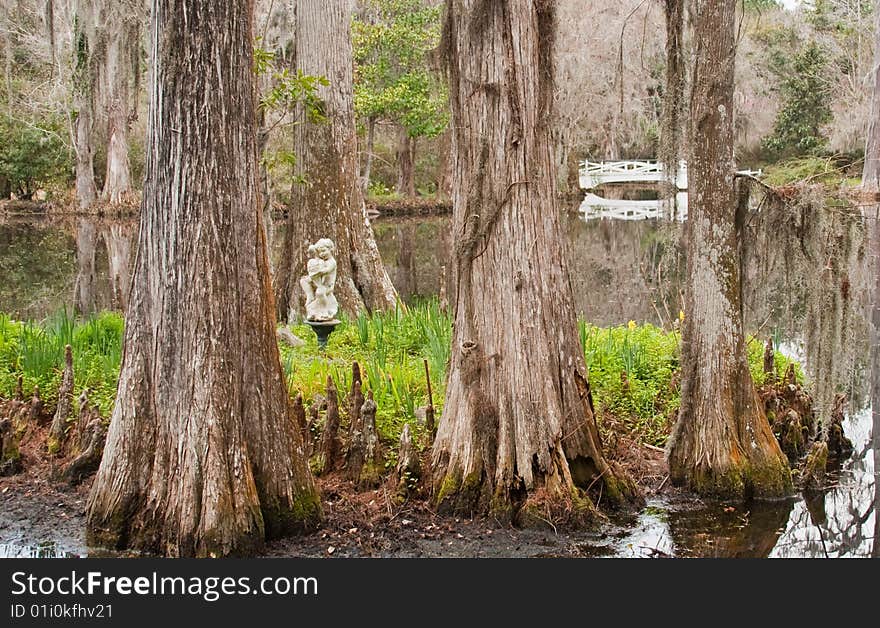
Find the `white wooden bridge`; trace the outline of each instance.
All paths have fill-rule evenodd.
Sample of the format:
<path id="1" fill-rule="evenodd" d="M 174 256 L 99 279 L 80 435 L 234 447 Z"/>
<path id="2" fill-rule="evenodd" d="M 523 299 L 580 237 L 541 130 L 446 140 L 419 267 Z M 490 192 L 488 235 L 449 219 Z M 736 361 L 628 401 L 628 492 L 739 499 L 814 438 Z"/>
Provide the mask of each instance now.
<path id="1" fill-rule="evenodd" d="M 663 163 L 651 160 L 631 161 L 582 162 L 579 172 L 579 186 L 587 192 L 579 211 L 585 220 L 599 219 L 639 220 L 652 219 L 662 219 L 684 221 L 687 217 L 688 189 L 687 162 L 681 160 L 673 182 L 677 192 L 672 196 L 655 200 L 628 200 L 604 198 L 590 191 L 604 184 L 643 184 L 650 185 L 669 181 L 665 175 Z M 754 176 L 762 175 L 762 171 L 742 170 L 737 173 Z"/>
<path id="2" fill-rule="evenodd" d="M 579 173 L 579 184 L 582 189 L 589 190 L 604 184 L 633 183 L 658 183 L 668 181 L 663 163 L 653 160 L 635 160 L 633 161 L 609 161 L 595 162 L 587 161 L 581 162 Z M 688 174 L 687 163 L 681 159 L 673 181 L 677 189 L 682 190 L 688 189 Z M 742 170 L 737 173 L 755 176 L 761 175 L 761 171 Z"/>
<path id="3" fill-rule="evenodd" d="M 625 183 L 658 183 L 667 181 L 663 162 L 643 160 L 644 161 L 608 161 L 596 162 L 586 161 L 582 162 L 579 171 L 579 182 L 582 189 L 589 190 L 604 184 Z M 683 159 L 679 164 L 679 168 L 673 181 L 678 189 L 687 189 L 687 164 Z"/>

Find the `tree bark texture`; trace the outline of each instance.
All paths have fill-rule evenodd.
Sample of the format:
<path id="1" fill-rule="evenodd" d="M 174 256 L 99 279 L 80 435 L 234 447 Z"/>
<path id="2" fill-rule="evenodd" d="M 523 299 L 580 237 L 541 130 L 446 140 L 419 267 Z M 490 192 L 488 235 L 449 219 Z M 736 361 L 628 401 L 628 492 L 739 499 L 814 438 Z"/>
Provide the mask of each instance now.
<path id="1" fill-rule="evenodd" d="M 871 111 L 867 136 L 862 178 L 862 184 L 876 191 L 880 189 L 880 0 L 875 0 L 874 5 L 875 27 L 874 56 L 874 62 L 871 89 Z"/>
<path id="2" fill-rule="evenodd" d="M 683 132 L 682 125 L 685 109 L 686 64 L 684 54 L 684 32 L 685 0 L 665 0 L 666 44 L 666 87 L 664 99 L 662 119 L 662 139 L 660 149 L 661 157 L 670 179 L 670 183 L 674 183 L 678 170 L 678 163 L 682 156 L 682 140 Z"/>
<path id="3" fill-rule="evenodd" d="M 95 19 L 93 3 L 88 0 L 76 0 L 74 12 L 73 107 L 76 113 L 73 132 L 75 156 L 76 199 L 80 210 L 86 210 L 97 200 L 97 191 L 94 174 L 94 156 L 95 92 L 94 70 L 92 66 L 92 49 L 94 45 L 94 30 Z"/>
<path id="4" fill-rule="evenodd" d="M 529 515 L 529 498 L 574 507 L 574 513 L 590 516 L 594 508 L 580 488 L 602 496 L 603 504 L 620 502 L 630 490 L 623 477 L 605 459 L 597 429 L 582 349 L 579 344 L 560 219 L 554 192 L 555 173 L 551 147 L 554 9 L 551 2 L 531 0 L 455 0 L 448 5 L 444 37 L 451 98 L 453 155 L 455 178 L 453 187 L 456 281 L 453 345 L 445 404 L 433 450 L 434 488 L 441 510 L 471 514 L 490 513 L 509 520 Z"/>
<path id="5" fill-rule="evenodd" d="M 742 289 L 740 278 L 740 232 L 745 204 L 738 204 L 734 182 L 733 135 L 733 90 L 735 47 L 735 0 L 700 0 L 692 3 L 695 53 L 692 77 L 689 168 L 691 201 L 688 222 L 688 261 L 682 347 L 682 384 L 680 413 L 668 443 L 667 454 L 672 482 L 705 495 L 731 498 L 786 495 L 792 489 L 788 463 L 770 429 L 749 372 L 743 328 Z"/>
<path id="6" fill-rule="evenodd" d="M 96 277 L 95 260 L 97 241 L 97 229 L 94 220 L 86 218 L 80 218 L 77 223 L 76 240 L 77 273 L 74 286 L 74 307 L 77 313 L 84 315 L 88 315 L 96 311 L 97 307 L 96 288 Z"/>
<path id="7" fill-rule="evenodd" d="M 292 320 L 300 318 L 305 302 L 298 279 L 305 274 L 308 246 L 324 236 L 332 239 L 336 245 L 338 272 L 335 293 L 341 310 L 351 314 L 363 309 L 376 310 L 393 308 L 396 304 L 396 292 L 383 266 L 366 211 L 358 177 L 359 167 L 353 105 L 353 67 L 350 31 L 351 3 L 346 0 L 299 0 L 296 4 L 296 68 L 307 74 L 326 76 L 330 85 L 318 88 L 327 122 L 317 123 L 306 120 L 295 128 L 295 150 L 298 172 L 307 181 L 302 185 L 295 185 L 284 245 L 283 259 L 276 275 L 276 293 L 279 316 Z"/>
<path id="8" fill-rule="evenodd" d="M 139 48 L 139 27 L 141 16 L 140 2 L 129 0 L 108 0 L 101 6 L 101 43 L 104 52 L 101 60 L 102 84 L 101 92 L 103 96 L 107 146 L 106 169 L 102 198 L 106 202 L 116 204 L 122 202 L 131 194 L 132 188 L 128 150 L 128 135 L 133 99 L 132 92 L 137 83 Z"/>
<path id="9" fill-rule="evenodd" d="M 106 245 L 111 291 L 111 302 L 114 309 L 124 311 L 127 306 L 130 287 L 131 265 L 130 252 L 133 235 L 133 227 L 130 223 L 120 222 L 108 225 L 103 230 L 102 236 Z"/>
<path id="10" fill-rule="evenodd" d="M 414 161 L 415 145 L 415 139 L 411 137 L 406 129 L 401 126 L 398 130 L 398 142 L 396 154 L 398 170 L 398 175 L 396 187 L 396 192 L 409 198 L 415 197 Z"/>
<path id="11" fill-rule="evenodd" d="M 247 0 L 207 3 L 196 0 L 154 0 L 151 29 L 152 47 L 148 153 L 138 246 L 126 321 L 124 351 L 117 396 L 102 461 L 87 504 L 87 527 L 90 544 L 108 547 L 127 547 L 175 556 L 219 556 L 257 552 L 265 540 L 313 526 L 320 516 L 320 501 L 304 455 L 301 437 L 293 419 L 277 348 L 265 233 L 259 208 L 253 71 L 252 4 Z"/>

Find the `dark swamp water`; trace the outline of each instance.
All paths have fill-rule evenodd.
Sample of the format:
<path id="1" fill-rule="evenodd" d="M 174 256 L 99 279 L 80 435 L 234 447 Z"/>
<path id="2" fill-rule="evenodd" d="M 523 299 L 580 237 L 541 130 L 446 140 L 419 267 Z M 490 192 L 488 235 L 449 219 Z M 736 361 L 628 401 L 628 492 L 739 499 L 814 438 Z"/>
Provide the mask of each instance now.
<path id="1" fill-rule="evenodd" d="M 878 489 L 874 474 L 879 454 L 871 449 L 871 411 L 866 401 L 854 393 L 844 427 L 856 450 L 852 458 L 842 465 L 829 490 L 779 501 L 744 504 L 705 503 L 694 499 L 653 498 L 631 522 L 617 525 L 599 536 L 566 537 L 561 547 L 539 551 L 540 540 L 508 555 L 572 555 L 634 557 L 680 556 L 731 557 L 864 557 L 878 554 Z M 97 309 L 114 307 L 125 273 L 121 271 L 135 251 L 136 222 L 0 216 L 0 310 L 15 318 L 39 319 L 62 308 L 71 309 L 75 299 L 91 300 Z M 683 261 L 678 248 L 681 224 L 640 221 L 583 220 L 573 211 L 564 221 L 570 258 L 571 281 L 579 314 L 598 325 L 618 325 L 633 320 L 667 325 L 677 318 L 681 303 L 680 278 Z M 376 219 L 373 224 L 380 250 L 395 286 L 406 301 L 439 294 L 452 250 L 450 219 L 444 216 Z M 11 514 L 0 494 L 0 557 L 86 555 L 82 534 L 75 531 L 52 533 L 52 527 L 30 526 L 27 513 Z M 793 320 L 797 305 L 782 308 L 769 305 L 766 293 L 747 294 L 746 318 L 749 332 L 773 333 L 787 342 L 793 352 L 800 354 L 798 331 L 805 322 Z M 274 258 L 283 239 L 283 225 L 277 224 L 270 230 Z M 64 517 L 83 505 L 78 497 L 58 506 Z M 34 516 L 53 517 L 52 511 Z"/>

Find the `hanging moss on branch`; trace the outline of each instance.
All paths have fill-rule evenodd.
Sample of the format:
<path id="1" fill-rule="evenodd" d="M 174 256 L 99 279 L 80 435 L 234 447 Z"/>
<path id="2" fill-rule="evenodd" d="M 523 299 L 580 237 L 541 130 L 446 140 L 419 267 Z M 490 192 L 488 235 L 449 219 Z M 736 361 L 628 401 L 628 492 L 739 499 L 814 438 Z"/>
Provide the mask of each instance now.
<path id="1" fill-rule="evenodd" d="M 787 321 L 789 327 L 778 331 L 791 338 L 804 334 L 805 363 L 818 421 L 818 431 L 823 440 L 827 438 L 836 395 L 851 391 L 855 373 L 862 358 L 852 347 L 862 345 L 867 335 L 867 323 L 862 312 L 867 303 L 868 287 L 865 263 L 866 227 L 858 206 L 845 195 L 832 195 L 825 186 L 805 184 L 773 188 L 751 181 L 752 205 L 744 225 L 743 251 L 745 274 L 744 285 L 753 292 L 745 300 L 750 303 L 765 304 L 764 309 L 753 313 L 754 318 Z"/>

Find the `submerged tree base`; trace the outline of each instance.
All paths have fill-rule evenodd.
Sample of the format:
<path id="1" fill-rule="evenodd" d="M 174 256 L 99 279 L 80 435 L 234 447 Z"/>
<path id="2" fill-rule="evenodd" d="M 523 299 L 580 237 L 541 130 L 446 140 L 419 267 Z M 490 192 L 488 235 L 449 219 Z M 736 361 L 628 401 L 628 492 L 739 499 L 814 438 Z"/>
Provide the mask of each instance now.
<path id="1" fill-rule="evenodd" d="M 527 488 L 522 478 L 515 477 L 505 485 L 497 484 L 483 471 L 475 471 L 465 475 L 457 470 L 448 470 L 435 485 L 437 511 L 442 514 L 472 518 L 485 516 L 500 522 L 523 527 L 593 527 L 606 519 L 597 505 L 604 504 L 607 510 L 627 509 L 643 503 L 643 497 L 635 484 L 617 464 L 607 462 L 604 474 L 591 474 L 587 477 L 577 477 L 581 461 L 567 462 L 557 449 L 551 457 L 554 464 L 550 470 L 534 469 L 535 486 Z"/>
<path id="2" fill-rule="evenodd" d="M 788 496 L 794 492 L 790 470 L 784 461 L 771 462 L 761 465 L 753 465 L 744 459 L 727 465 L 716 465 L 711 468 L 702 466 L 695 468 L 670 468 L 670 478 L 674 485 L 696 493 L 703 497 L 722 499 L 770 499 Z"/>

